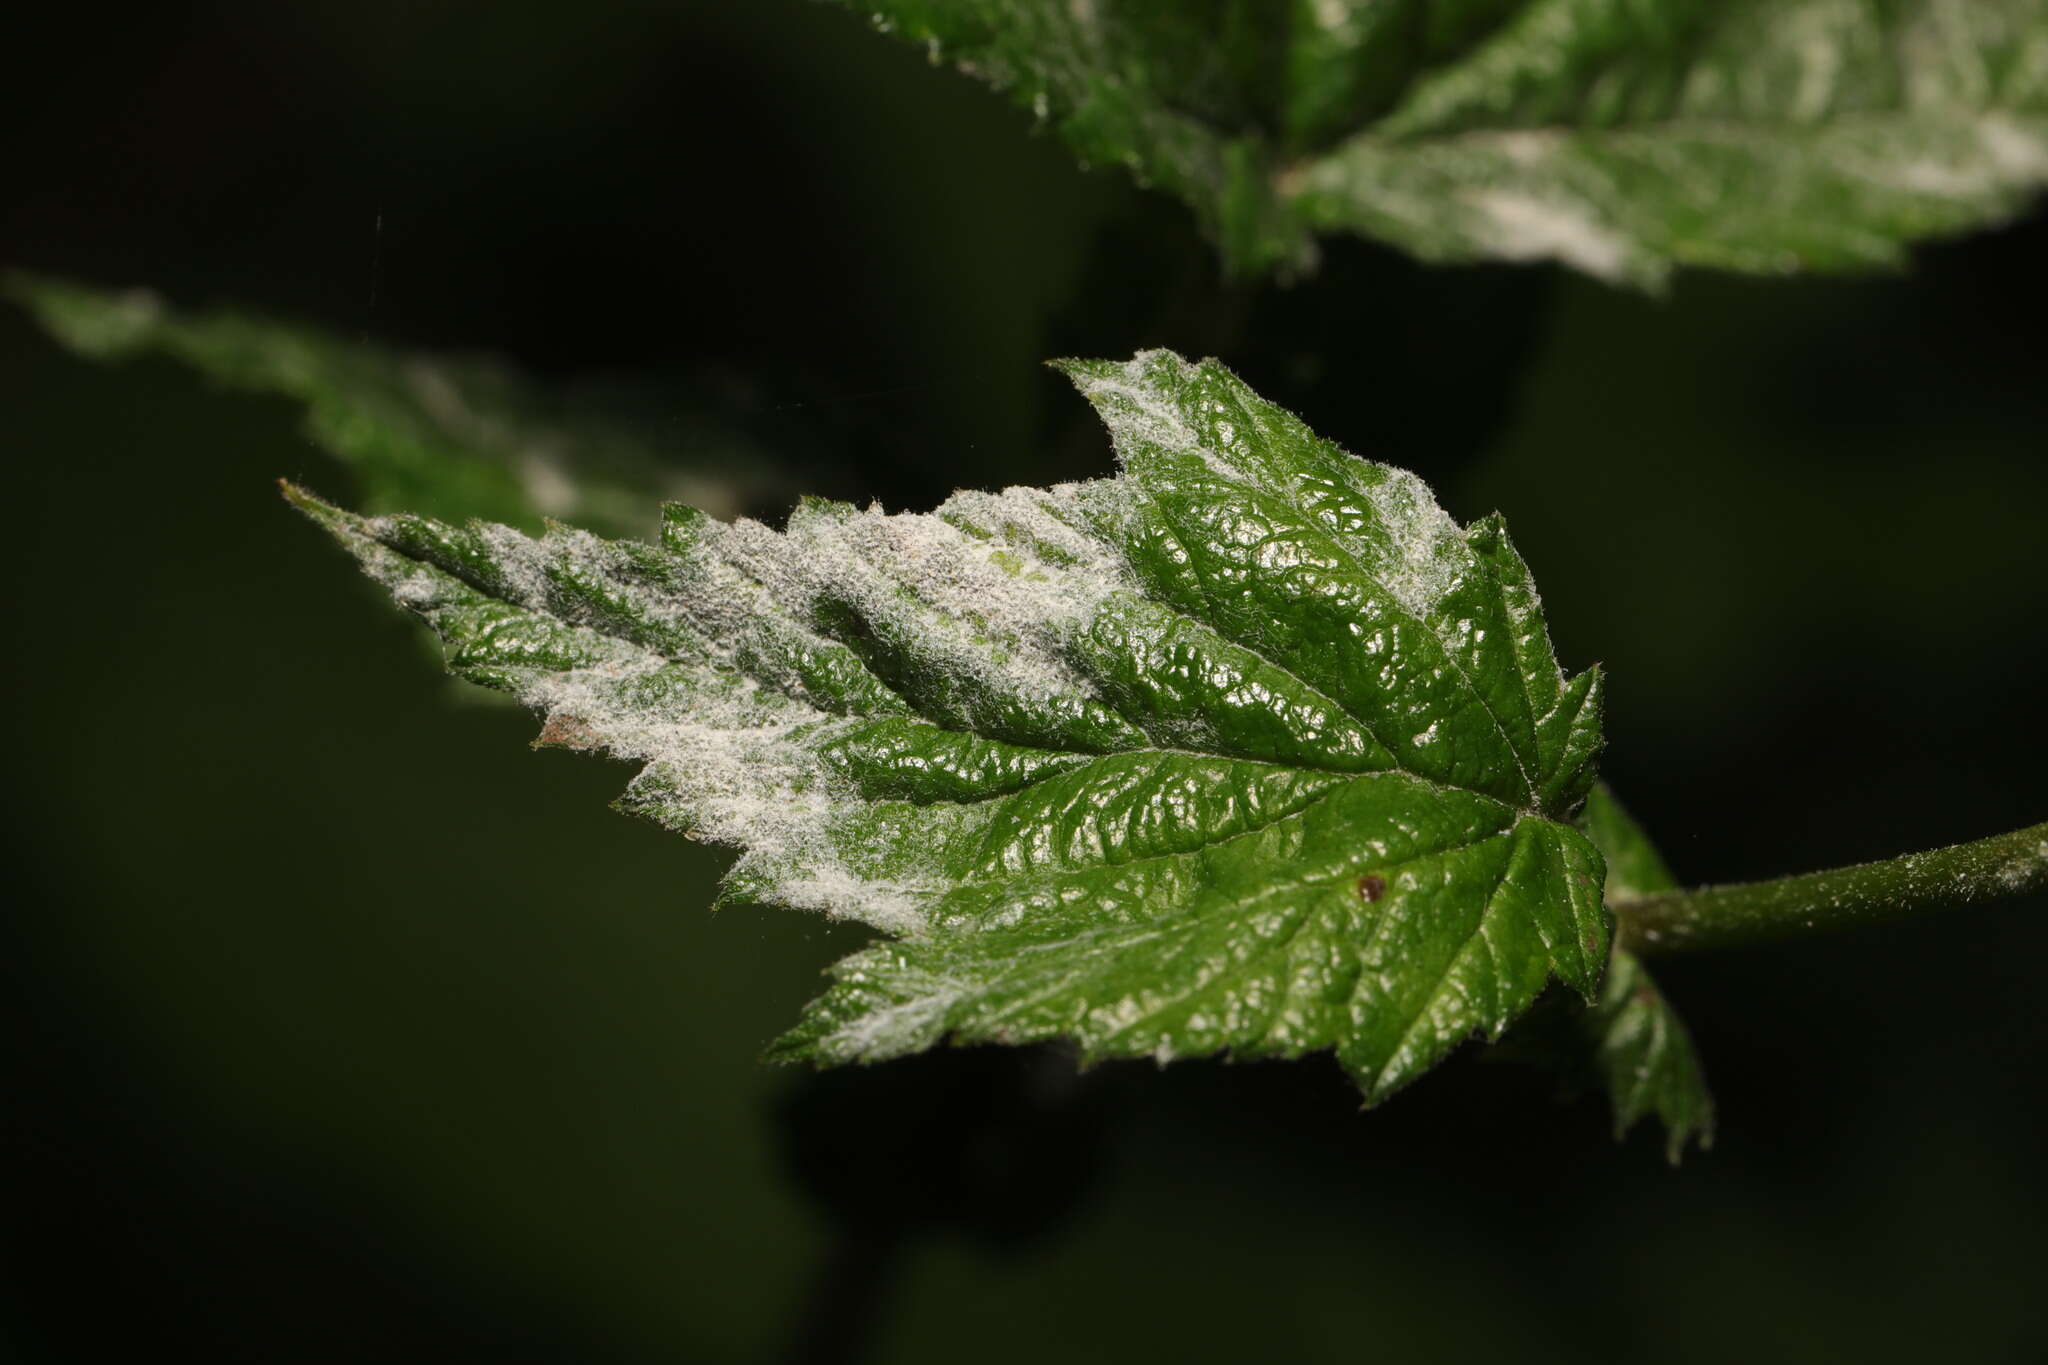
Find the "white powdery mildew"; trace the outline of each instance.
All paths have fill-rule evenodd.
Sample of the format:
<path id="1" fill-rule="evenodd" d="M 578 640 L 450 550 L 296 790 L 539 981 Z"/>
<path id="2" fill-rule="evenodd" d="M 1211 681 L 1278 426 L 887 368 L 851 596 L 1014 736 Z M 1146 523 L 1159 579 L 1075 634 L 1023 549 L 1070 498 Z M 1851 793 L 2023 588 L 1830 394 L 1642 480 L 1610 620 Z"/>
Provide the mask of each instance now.
<path id="1" fill-rule="evenodd" d="M 1079 528 L 1081 489 L 959 494 L 930 516 L 806 508 L 783 534 L 754 522 L 704 523 L 673 563 L 680 591 L 637 588 L 621 549 L 582 531 L 558 530 L 539 543 L 505 527 L 477 526 L 506 602 L 550 618 L 560 576 L 596 584 L 646 619 L 683 626 L 704 648 L 679 660 L 597 631 L 580 631 L 604 662 L 588 668 L 525 673 L 520 694 L 566 742 L 596 746 L 647 766 L 634 786 L 661 818 L 703 839 L 743 849 L 733 878 L 766 899 L 911 934 L 926 926 L 925 904 L 945 889 L 936 866 L 927 885 L 913 871 L 887 880 L 860 873 L 861 817 L 871 809 L 818 753 L 854 723 L 814 705 L 794 678 L 738 679 L 740 647 L 770 626 L 830 646 L 806 626 L 827 594 L 898 630 L 938 668 L 1021 698 L 1049 700 L 1092 695 L 1092 686 L 1060 658 L 1062 641 L 1088 624 L 1107 596 L 1131 586 L 1112 549 Z M 374 545 L 375 570 L 402 600 L 425 611 L 443 603 L 452 582 L 444 573 Z M 390 536 L 394 522 L 370 522 L 372 536 Z M 971 523 L 982 535 L 961 531 L 947 516 Z"/>
<path id="2" fill-rule="evenodd" d="M 933 514 L 888 514 L 878 509 L 800 512 L 781 535 L 753 523 L 736 523 L 727 542 L 728 553 L 798 620 L 809 620 L 822 600 L 844 601 L 912 646 L 931 666 L 952 676 L 974 678 L 989 691 L 1037 702 L 1093 695 L 1092 685 L 1061 658 L 1062 641 L 1086 627 L 1106 597 L 1128 586 L 1121 562 L 1105 547 L 1051 513 L 1061 493 L 1016 488 L 1000 494 L 959 494 Z M 1018 535 L 984 540 L 953 525 L 950 515 Z M 1031 542 L 1051 548 L 1064 563 L 1041 555 Z"/>
<path id="3" fill-rule="evenodd" d="M 1120 458 L 1128 462 L 1129 452 L 1147 446 L 1199 456 L 1222 477 L 1240 483 L 1254 482 L 1204 438 L 1169 394 L 1147 379 L 1147 372 L 1164 364 L 1183 372 L 1194 368 L 1170 351 L 1154 350 L 1141 352 L 1130 361 L 1117 365 L 1077 370 L 1072 377 L 1080 391 L 1095 404 L 1111 435 Z"/>
<path id="4" fill-rule="evenodd" d="M 625 558 L 620 548 L 589 532 L 571 527 L 553 527 L 543 540 L 533 540 L 511 527 L 481 522 L 474 528 L 487 545 L 502 582 L 502 597 L 513 604 L 552 618 L 550 571 L 594 583 L 616 583 Z M 683 626 L 702 637 L 705 647 L 691 656 L 693 662 L 716 661 L 731 664 L 731 642 L 705 629 L 690 608 L 693 600 L 663 594 L 629 590 L 618 585 L 617 591 L 630 597 L 632 608 L 651 621 Z"/>
<path id="5" fill-rule="evenodd" d="M 400 605 L 422 612 L 446 604 L 448 582 L 445 576 L 389 551 L 383 551 L 384 562 L 371 564 L 372 571 L 377 574 Z"/>
<path id="6" fill-rule="evenodd" d="M 774 898 L 779 904 L 816 911 L 833 918 L 850 919 L 901 937 L 923 932 L 930 922 L 925 906 L 940 891 L 934 886 L 859 876 L 840 858 L 824 859 L 800 852 L 801 844 L 791 844 L 800 854 L 780 858 L 773 852 L 750 849 L 740 860 L 739 868 L 757 875 L 767 874 L 775 885 Z"/>
<path id="7" fill-rule="evenodd" d="M 1489 251 L 1508 260 L 1556 259 L 1610 281 L 1626 276 L 1629 263 L 1629 246 L 1621 235 L 1593 219 L 1584 207 L 1547 201 L 1532 194 L 1506 189 L 1483 189 L 1465 193 L 1461 198 L 1478 213 L 1468 224 L 1476 240 Z"/>
<path id="8" fill-rule="evenodd" d="M 647 654 L 632 666 L 535 674 L 520 696 L 548 715 L 550 726 L 588 735 L 615 755 L 648 765 L 635 785 L 655 784 L 660 815 L 698 838 L 744 850 L 734 872 L 778 903 L 861 921 L 894 933 L 914 932 L 925 924 L 922 902 L 939 889 L 862 877 L 850 866 L 836 826 L 857 800 L 818 760 L 817 745 L 846 726 L 807 704 L 748 683 L 737 686 L 703 671 L 667 705 L 649 707 L 623 684 L 678 666 Z"/>
<path id="9" fill-rule="evenodd" d="M 2000 888 L 2006 891 L 2019 891 L 2036 882 L 2044 872 L 2048 872 L 2048 840 L 2040 840 L 2031 853 L 2012 860 L 2002 869 L 1997 878 Z"/>
<path id="10" fill-rule="evenodd" d="M 1363 561 L 1373 576 L 1409 615 L 1428 621 L 1442 597 L 1454 587 L 1470 559 L 1458 524 L 1442 510 L 1423 481 L 1406 471 L 1340 454 L 1340 476 L 1348 488 L 1368 503 L 1392 553 L 1340 534 L 1338 538 Z M 1202 459 L 1219 477 L 1280 496 L 1306 515 L 1299 489 L 1269 476 L 1256 477 L 1233 462 L 1154 387 L 1143 381 L 1144 371 L 1166 362 L 1186 373 L 1197 368 L 1166 352 L 1143 352 L 1110 380 L 1086 372 L 1076 380 L 1091 398 L 1109 397 L 1106 419 L 1122 451 L 1130 439 Z M 1076 497 L 1114 515 L 1119 501 L 1125 500 L 1123 479 L 1079 490 Z M 1217 435 L 1226 442 L 1236 439 L 1232 423 L 1218 420 Z"/>
<path id="11" fill-rule="evenodd" d="M 1109 548 L 1076 528 L 1073 491 L 1012 489 L 999 494 L 960 493 L 929 516 L 827 508 L 801 511 L 782 534 L 750 521 L 709 531 L 705 594 L 693 598 L 701 624 L 737 641 L 770 610 L 801 631 L 825 598 L 852 604 L 871 621 L 888 627 L 949 677 L 976 677 L 986 689 L 1029 700 L 1050 701 L 1093 695 L 1093 686 L 1060 657 L 1063 640 L 1086 627 L 1107 596 L 1127 587 L 1121 562 Z M 857 795 L 816 759 L 817 748 L 847 728 L 810 705 L 792 700 L 789 721 L 735 760 L 715 752 L 676 755 L 660 766 L 665 780 L 683 782 L 701 807 L 704 835 L 748 848 L 734 876 L 771 883 L 777 901 L 858 919 L 901 934 L 924 927 L 924 905 L 945 889 L 936 867 L 930 884 L 878 880 L 855 872 L 835 830 L 862 806 Z M 984 534 L 964 532 L 948 518 L 966 521 Z M 707 714 L 693 707 L 687 723 L 702 723 Z M 730 730 L 712 711 L 714 728 Z"/>
<path id="12" fill-rule="evenodd" d="M 1915 155 L 1902 159 L 1901 147 L 1891 144 L 1876 145 L 1855 163 L 1862 178 L 1918 193 L 1973 201 L 2048 179 L 2048 136 L 2041 127 L 1990 114 L 1963 125 L 1909 133 L 1919 144 Z"/>
<path id="13" fill-rule="evenodd" d="M 1042 715 L 1068 716 L 1075 701 L 1103 702 L 1095 685 L 1068 660 L 1071 645 L 1113 597 L 1143 594 L 1103 523 L 1135 512 L 1141 485 L 1130 475 L 1090 483 L 956 494 L 929 515 L 807 503 L 780 533 L 754 521 L 677 523 L 661 557 L 562 528 L 538 543 L 506 527 L 474 526 L 496 595 L 583 637 L 583 668 L 518 670 L 523 700 L 547 713 L 551 739 L 645 763 L 634 797 L 665 823 L 743 851 L 732 877 L 750 895 L 916 935 L 948 884 L 935 847 L 925 851 L 884 803 L 871 803 L 820 752 L 861 722 L 865 706 L 901 715 L 896 699 L 858 690 L 813 695 L 823 677 L 808 662 L 848 649 L 820 631 L 850 608 L 885 646 L 939 679 L 971 680 L 983 698 L 1048 704 Z M 1341 457 L 1335 474 L 1370 512 L 1382 533 L 1353 543 L 1363 565 L 1410 615 L 1440 630 L 1440 602 L 1473 563 L 1459 528 L 1414 475 Z M 1196 377 L 1180 358 L 1152 353 L 1078 377 L 1102 407 L 1125 455 L 1139 442 L 1204 460 L 1223 478 L 1291 501 L 1307 516 L 1306 489 L 1271 467 L 1249 475 L 1216 446 L 1237 441 L 1224 412 L 1189 414 L 1173 401 L 1172 377 Z M 428 613 L 468 595 L 446 574 L 373 542 L 400 539 L 397 520 L 374 520 L 365 554 L 401 599 Z"/>
<path id="14" fill-rule="evenodd" d="M 923 1047 L 954 1005 L 969 994 L 969 986 L 928 972 L 907 972 L 899 961 L 893 985 L 899 990 L 911 990 L 910 997 L 896 1004 L 867 1011 L 818 1041 L 821 1054 L 844 1060 L 864 1059 L 881 1060 Z M 844 984 L 857 986 L 865 982 L 865 969 L 855 969 L 842 975 Z"/>
<path id="15" fill-rule="evenodd" d="M 1976 131 L 1984 153 L 1997 173 L 2012 181 L 2036 181 L 2048 179 L 2048 128 L 2039 120 L 2022 123 L 2000 115 L 1988 115 L 1978 122 Z"/>
<path id="16" fill-rule="evenodd" d="M 836 586 L 853 589 L 859 603 L 880 618 L 898 618 L 908 626 L 929 618 L 915 606 L 934 609 L 982 659 L 960 658 L 964 666 L 990 665 L 994 651 L 976 650 L 973 637 L 987 635 L 1010 645 L 1000 666 L 1011 673 L 1020 692 L 1045 695 L 1079 686 L 1079 678 L 1044 646 L 1060 626 L 1091 615 L 1095 603 L 1115 585 L 1105 579 L 1037 562 L 1026 566 L 1015 550 L 975 538 L 935 516 L 888 516 L 872 510 L 820 528 L 826 532 L 811 543 L 828 551 L 825 561 L 846 575 Z"/>
<path id="17" fill-rule="evenodd" d="M 955 492 L 933 514 L 950 523 L 972 525 L 1001 535 L 1006 544 L 1027 546 L 1042 558 L 1056 554 L 1062 564 L 1077 566 L 1097 575 L 1121 579 L 1123 570 L 1112 549 L 1100 539 L 1081 528 L 1087 523 L 1086 499 L 1098 483 L 1060 483 L 1049 488 L 1011 487 L 995 494 L 971 489 Z"/>
<path id="18" fill-rule="evenodd" d="M 506 589 L 504 596 L 515 605 L 545 612 L 547 580 L 542 545 L 510 527 L 494 523 L 478 523 L 475 529 L 489 549 Z"/>
<path id="19" fill-rule="evenodd" d="M 771 618 L 788 618 L 771 585 L 783 579 L 781 537 L 758 522 L 742 519 L 733 523 L 707 522 L 700 527 L 693 553 L 682 559 L 690 578 L 676 605 L 679 614 L 701 633 L 730 668 L 737 669 L 734 658 L 743 644 L 756 641 L 768 627 Z"/>
<path id="20" fill-rule="evenodd" d="M 518 696 L 547 717 L 547 732 L 576 747 L 601 747 L 618 757 L 647 765 L 635 783 L 663 819 L 703 839 L 744 850 L 733 872 L 774 902 L 862 921 L 893 933 L 918 932 L 927 922 L 921 906 L 943 888 L 861 876 L 849 862 L 840 827 L 861 808 L 858 796 L 819 759 L 817 748 L 852 724 L 791 696 L 736 677 L 729 638 L 715 642 L 710 659 L 679 662 L 611 635 L 572 626 L 602 663 L 564 671 L 533 668 L 519 672 Z M 542 544 L 501 526 L 478 526 L 504 587 L 497 597 L 547 617 L 547 563 L 563 559 L 597 574 L 614 563 L 614 548 L 584 533 L 560 533 Z M 429 614 L 467 597 L 448 574 L 366 538 L 358 543 L 365 565 L 402 603 Z M 691 620 L 720 596 L 707 573 L 707 591 L 685 603 L 660 593 L 640 593 L 633 603 L 650 617 Z M 389 518 L 364 525 L 372 537 L 393 531 Z M 708 571 L 717 566 L 702 557 L 691 567 Z"/>
<path id="21" fill-rule="evenodd" d="M 712 529 L 706 562 L 723 564 L 745 578 L 761 585 L 770 600 L 792 607 L 800 607 L 810 596 L 803 586 L 800 572 L 792 561 L 786 536 L 752 519 L 744 518 Z M 713 592 L 708 603 L 715 608 L 725 605 L 725 594 Z"/>
<path id="22" fill-rule="evenodd" d="M 1471 554 L 1456 523 L 1435 501 L 1425 483 L 1409 472 L 1381 466 L 1387 476 L 1380 482 L 1360 486 L 1390 540 L 1393 558 L 1380 558 L 1374 565 L 1376 576 L 1405 612 L 1425 622 L 1434 622 L 1441 599 L 1455 586 Z"/>

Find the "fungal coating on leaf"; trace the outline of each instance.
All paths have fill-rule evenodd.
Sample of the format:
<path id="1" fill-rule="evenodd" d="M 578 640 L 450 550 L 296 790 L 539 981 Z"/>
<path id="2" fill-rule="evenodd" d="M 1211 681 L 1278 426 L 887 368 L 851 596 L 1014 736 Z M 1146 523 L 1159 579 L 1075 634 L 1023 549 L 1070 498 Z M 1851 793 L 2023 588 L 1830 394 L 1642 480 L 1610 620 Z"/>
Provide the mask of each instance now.
<path id="1" fill-rule="evenodd" d="M 1412 475 L 1349 456 L 1260 398 L 1220 365 L 1151 351 L 1128 361 L 1062 365 L 1108 424 L 1123 472 L 1090 483 L 957 494 L 928 515 L 807 501 L 781 530 L 669 508 L 659 545 L 610 541 L 558 526 L 536 541 L 499 527 L 352 515 L 292 494 L 445 641 L 456 673 L 513 692 L 546 716 L 542 742 L 601 748 L 642 765 L 621 804 L 673 828 L 740 849 L 726 895 L 865 921 L 890 937 L 847 959 L 774 1055 L 828 1062 L 875 1060 L 954 1041 L 1077 1040 L 1086 1056 L 1295 1055 L 1332 1048 L 1373 1100 L 1413 1079 L 1471 1033 L 1497 1036 L 1554 975 L 1591 997 L 1609 942 L 1598 852 L 1568 821 L 1586 794 L 1600 740 L 1598 672 L 1567 679 L 1556 665 L 1531 579 L 1496 517 L 1462 530 Z"/>

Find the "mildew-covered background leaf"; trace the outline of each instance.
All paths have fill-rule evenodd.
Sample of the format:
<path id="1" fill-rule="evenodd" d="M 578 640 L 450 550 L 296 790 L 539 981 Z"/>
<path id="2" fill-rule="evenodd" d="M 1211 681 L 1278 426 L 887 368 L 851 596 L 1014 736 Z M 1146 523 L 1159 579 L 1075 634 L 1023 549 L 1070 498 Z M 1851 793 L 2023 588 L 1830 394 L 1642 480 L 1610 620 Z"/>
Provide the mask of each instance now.
<path id="1" fill-rule="evenodd" d="M 1309 265 L 1315 232 L 1357 232 L 1435 261 L 1554 259 L 1601 277 L 1652 286 L 1678 264 L 1770 273 L 1895 265 L 1908 242 L 2000 221 L 2020 211 L 2048 177 L 2048 0 L 1657 0 L 1639 4 L 1607 0 L 1235 0 L 1168 6 L 1141 0 L 846 0 L 890 30 L 1003 89 L 1057 127 L 1087 162 L 1117 163 L 1189 202 L 1240 271 Z"/>
<path id="2" fill-rule="evenodd" d="M 1296 1055 L 1332 1048 L 1371 1100 L 1410 1082 L 1471 1033 L 1498 1036 L 1555 974 L 1591 999 L 1609 953 L 1600 854 L 1568 821 L 1585 797 L 1599 740 L 1600 675 L 1560 672 L 1528 572 L 1496 517 L 1460 529 L 1412 475 L 1346 455 L 1217 366 L 1152 351 L 1129 362 L 1070 362 L 1066 369 L 1112 430 L 1123 474 L 1087 483 L 957 494 L 929 515 L 806 501 L 781 531 L 670 505 L 657 546 L 554 527 L 538 542 L 498 525 L 356 515 L 292 494 L 446 642 L 457 674 L 514 693 L 548 716 L 540 743 L 606 751 L 644 764 L 622 804 L 676 829 L 740 848 L 728 895 L 865 921 L 892 937 L 848 959 L 776 1055 L 827 1062 L 878 1060 L 954 1041 L 1077 1040 L 1087 1056 Z"/>
<path id="3" fill-rule="evenodd" d="M 1624 1135 L 1644 1116 L 1654 1114 L 1666 1128 L 1668 1157 L 1676 1163 L 1689 1140 L 1711 1147 L 1715 1122 L 1714 1103 L 1689 1034 L 1635 953 L 1619 943 L 1615 944 L 1600 997 L 1583 1018 L 1582 1031 L 1594 1049 L 1596 1064 L 1613 1103 L 1616 1137 Z M 1590 794 L 1582 819 L 1586 832 L 1605 857 L 1608 902 L 1678 888 L 1678 884 L 1652 842 L 1602 782 Z"/>
<path id="4" fill-rule="evenodd" d="M 614 534 L 646 534 L 656 524 L 651 508 L 663 498 L 683 499 L 728 515 L 781 487 L 775 463 L 738 432 L 698 412 L 669 410 L 655 420 L 592 394 L 549 392 L 497 358 L 482 355 L 410 353 L 233 311 L 181 312 L 147 289 L 110 290 L 16 272 L 5 279 L 5 292 L 32 312 L 52 335 L 80 354 L 108 361 L 151 352 L 172 355 L 220 384 L 302 401 L 309 435 L 355 475 L 362 505 L 373 511 L 410 510 L 443 517 L 480 517 L 536 529 L 549 516 Z"/>

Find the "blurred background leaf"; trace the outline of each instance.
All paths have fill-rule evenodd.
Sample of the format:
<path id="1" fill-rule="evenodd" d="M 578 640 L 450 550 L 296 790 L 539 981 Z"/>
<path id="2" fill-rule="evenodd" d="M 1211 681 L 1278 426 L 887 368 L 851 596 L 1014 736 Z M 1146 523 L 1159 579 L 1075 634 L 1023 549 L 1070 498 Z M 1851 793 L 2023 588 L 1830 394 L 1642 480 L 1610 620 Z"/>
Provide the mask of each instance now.
<path id="1" fill-rule="evenodd" d="M 163 357 L 85 365 L 14 309 L 0 316 L 0 400 L 9 460 L 9 853 L 21 888 L 8 921 L 8 1351 L 35 1362 L 187 1350 L 248 1359 L 763 1360 L 869 1329 L 875 1360 L 1278 1356 L 1447 1360 L 2032 1359 L 2045 1348 L 2035 1292 L 2048 1247 L 2039 902 L 1764 952 L 1669 961 L 1657 973 L 1712 1070 L 1721 1112 L 1715 1151 L 1670 1172 L 1648 1127 L 1617 1149 L 1596 1098 L 1554 1107 L 1547 1077 L 1454 1060 L 1397 1104 L 1363 1117 L 1334 1066 L 1020 1067 L 971 1051 L 829 1078 L 758 1066 L 755 1055 L 856 935 L 796 916 L 706 911 L 718 858 L 602 808 L 627 772 L 525 747 L 524 716 L 450 706 L 413 637 L 276 499 L 273 480 L 345 481 L 288 400 L 218 391 Z M 1231 285 L 1178 205 L 1092 172 L 996 99 L 834 8 L 804 3 L 382 6 L 216 0 L 151 7 L 121 26 L 72 10 L 5 54 L 0 263 L 238 306 L 410 351 L 496 351 L 551 391 L 626 372 L 857 498 L 925 508 L 951 489 L 1106 473 L 1100 426 L 1038 361 L 1055 354 L 1213 353 L 1347 447 L 1421 472 L 1461 520 L 1502 509 L 1540 582 L 1563 660 L 1610 672 L 1608 774 L 1685 882 L 1768 876 L 1961 839 L 2042 819 L 2048 592 L 2044 231 L 2038 222 L 1924 251 L 1901 279 L 1765 282 L 1681 274 L 1659 302 L 1544 269 L 1422 269 L 1385 249 L 1333 239 L 1313 288 Z M 876 1226 L 874 1185 L 921 1192 L 911 1226 Z"/>
<path id="2" fill-rule="evenodd" d="M 59 340 L 81 355 L 110 361 L 153 351 L 172 356 L 227 387 L 292 398 L 305 405 L 310 438 L 349 469 L 359 489 L 354 503 L 369 514 L 406 511 L 448 519 L 483 518 L 537 532 L 548 517 L 606 534 L 652 537 L 662 501 L 681 501 L 724 518 L 791 494 L 773 458 L 735 430 L 720 430 L 689 409 L 683 395 L 635 393 L 616 381 L 559 395 L 541 393 L 512 366 L 487 356 L 408 353 L 226 310 L 183 315 L 146 288 L 103 289 L 17 272 L 0 284 Z M 660 403 L 660 416 L 640 411 Z"/>
<path id="3" fill-rule="evenodd" d="M 1358 233 L 1435 261 L 1554 259 L 1599 277 L 1657 288 L 1677 264 L 1768 274 L 1896 266 L 1910 242 L 2010 219 L 2048 182 L 2048 3 L 2026 0 L 1662 0 L 1628 5 L 1596 0 L 1216 0 L 1174 6 L 1127 0 L 841 0 L 890 31 L 997 88 L 1059 129 L 1084 161 L 1120 165 L 1188 202 L 1236 271 L 1312 268 L 1316 233 Z"/>

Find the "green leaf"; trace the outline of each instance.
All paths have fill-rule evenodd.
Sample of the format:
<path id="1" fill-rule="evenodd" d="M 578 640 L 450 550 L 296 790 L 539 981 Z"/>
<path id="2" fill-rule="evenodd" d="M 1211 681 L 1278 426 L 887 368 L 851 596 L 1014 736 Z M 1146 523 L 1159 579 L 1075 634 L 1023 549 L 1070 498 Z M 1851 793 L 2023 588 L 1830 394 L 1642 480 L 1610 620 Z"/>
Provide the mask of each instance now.
<path id="1" fill-rule="evenodd" d="M 1677 264 L 1767 273 L 1893 266 L 1911 241 L 1993 223 L 2018 213 L 2048 176 L 2048 0 L 1453 0 L 1223 0 L 1188 6 L 1141 0 L 844 0 L 1053 120 L 1086 162 L 1120 163 L 1189 202 L 1241 272 L 1309 264 L 1314 232 L 1350 232 L 1386 241 L 1431 261 L 1555 259 L 1598 276 L 1653 287 Z"/>
<path id="2" fill-rule="evenodd" d="M 1613 1103 L 1617 1139 L 1648 1113 L 1657 1115 L 1667 1131 L 1667 1155 L 1676 1163 L 1690 1139 L 1711 1147 L 1715 1120 L 1714 1104 L 1688 1033 L 1637 957 L 1618 943 L 1614 947 L 1600 998 L 1583 1016 L 1582 1030 L 1595 1049 L 1597 1063 Z M 1678 884 L 1643 831 L 1604 784 L 1595 784 L 1582 816 L 1586 831 L 1607 862 L 1605 892 L 1609 899 L 1676 889 Z"/>
<path id="3" fill-rule="evenodd" d="M 806 501 L 782 532 L 669 506 L 659 545 L 613 542 L 558 526 L 537 542 L 498 526 L 356 516 L 292 493 L 445 641 L 456 673 L 515 693 L 548 716 L 540 742 L 606 751 L 644 764 L 622 804 L 678 830 L 741 848 L 727 895 L 862 920 L 892 936 L 849 959 L 774 1055 L 829 1063 L 880 1060 L 940 1043 L 1076 1039 L 1087 1057 L 1292 1056 L 1332 1048 L 1371 1100 L 1390 1094 L 1475 1032 L 1496 1036 L 1555 975 L 1592 999 L 1609 949 L 1599 853 L 1568 821 L 1588 791 L 1599 741 L 1599 674 L 1561 675 L 1527 570 L 1496 517 L 1461 530 L 1412 475 L 1345 455 L 1216 365 L 1156 353 L 1064 367 L 1111 428 L 1123 473 L 1090 483 L 957 494 L 930 515 Z"/>
<path id="4" fill-rule="evenodd" d="M 655 454 L 661 444 L 637 424 L 592 404 L 541 391 L 508 366 L 485 356 L 405 353 L 342 339 L 311 327 L 273 322 L 230 312 L 180 314 L 147 290 L 112 291 L 25 273 L 6 278 L 6 292 L 29 309 L 52 335 L 81 355 L 104 360 L 157 351 L 178 358 L 218 382 L 243 390 L 281 395 L 306 404 L 309 435 L 355 474 L 364 506 L 375 511 L 409 509 L 446 517 L 476 516 L 538 528 L 546 516 L 570 518 L 612 534 L 646 533 L 656 525 L 652 509 L 662 498 L 684 498 L 730 510 L 777 487 L 765 460 L 732 433 L 697 426 L 686 467 Z M 662 423 L 667 440 L 674 441 L 673 413 Z"/>

